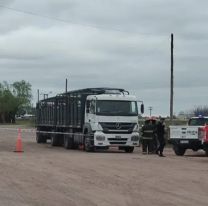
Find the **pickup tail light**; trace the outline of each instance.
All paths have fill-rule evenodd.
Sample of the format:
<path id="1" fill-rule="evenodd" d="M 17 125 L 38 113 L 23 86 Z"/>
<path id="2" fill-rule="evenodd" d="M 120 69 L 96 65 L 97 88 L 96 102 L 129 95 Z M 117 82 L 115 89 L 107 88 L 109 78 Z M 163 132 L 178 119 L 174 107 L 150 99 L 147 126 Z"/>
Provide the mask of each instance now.
<path id="1" fill-rule="evenodd" d="M 205 131 L 204 142 L 208 142 L 208 125 L 205 126 Z"/>
<path id="2" fill-rule="evenodd" d="M 208 144 L 208 125 L 207 125 L 203 127 L 201 127 L 198 129 L 199 139 L 203 141 L 201 142 L 207 142 Z"/>

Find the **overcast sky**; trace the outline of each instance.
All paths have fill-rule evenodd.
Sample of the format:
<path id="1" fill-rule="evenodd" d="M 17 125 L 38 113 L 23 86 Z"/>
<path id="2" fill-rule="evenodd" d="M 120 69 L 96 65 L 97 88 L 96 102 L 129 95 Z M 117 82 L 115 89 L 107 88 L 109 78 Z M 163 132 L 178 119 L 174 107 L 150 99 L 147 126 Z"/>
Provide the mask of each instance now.
<path id="1" fill-rule="evenodd" d="M 174 32 L 174 114 L 191 109 L 199 105 L 207 105 L 208 101 L 208 57 L 208 0 L 202 0 L 35 0 L 0 0 L 0 82 L 6 81 L 11 84 L 15 81 L 26 80 L 32 85 L 34 102 L 37 102 L 37 88 L 42 94 L 51 92 L 51 96 L 65 91 L 65 79 L 68 78 L 68 89 L 70 90 L 93 87 L 113 87 L 124 88 L 145 102 L 145 115 L 149 115 L 149 107 L 153 108 L 152 115 L 170 115 L 170 35 Z"/>

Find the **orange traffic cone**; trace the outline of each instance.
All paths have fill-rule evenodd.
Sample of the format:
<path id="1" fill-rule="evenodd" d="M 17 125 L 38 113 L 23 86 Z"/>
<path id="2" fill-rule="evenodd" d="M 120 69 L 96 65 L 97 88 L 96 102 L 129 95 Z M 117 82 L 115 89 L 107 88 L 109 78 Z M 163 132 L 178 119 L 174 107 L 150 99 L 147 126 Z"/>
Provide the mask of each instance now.
<path id="1" fill-rule="evenodd" d="M 18 130 L 18 137 L 16 143 L 16 148 L 14 152 L 23 152 L 22 145 L 21 131 L 20 127 Z"/>

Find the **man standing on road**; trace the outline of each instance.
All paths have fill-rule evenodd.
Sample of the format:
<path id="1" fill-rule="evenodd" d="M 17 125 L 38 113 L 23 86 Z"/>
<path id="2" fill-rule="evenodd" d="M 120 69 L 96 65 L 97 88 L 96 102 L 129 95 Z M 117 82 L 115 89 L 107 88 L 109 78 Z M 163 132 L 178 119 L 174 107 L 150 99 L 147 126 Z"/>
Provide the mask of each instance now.
<path id="1" fill-rule="evenodd" d="M 164 138 L 165 131 L 164 118 L 159 117 L 161 118 L 160 119 L 157 125 L 156 129 L 157 139 L 159 144 L 157 149 L 156 150 L 156 155 L 157 153 L 160 157 L 164 157 L 163 152 L 165 145 L 165 136 Z"/>

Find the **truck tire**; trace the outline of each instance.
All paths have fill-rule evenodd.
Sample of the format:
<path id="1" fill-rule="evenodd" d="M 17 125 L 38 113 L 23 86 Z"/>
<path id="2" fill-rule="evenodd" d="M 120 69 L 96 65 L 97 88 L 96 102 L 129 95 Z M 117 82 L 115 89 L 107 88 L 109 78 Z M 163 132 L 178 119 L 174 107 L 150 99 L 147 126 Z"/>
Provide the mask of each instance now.
<path id="1" fill-rule="evenodd" d="M 71 137 L 68 135 L 64 135 L 64 148 L 67 149 L 73 149 L 74 147 L 74 141 L 73 137 Z"/>
<path id="2" fill-rule="evenodd" d="M 134 151 L 134 147 L 127 147 L 124 149 L 126 153 L 132 153 Z"/>
<path id="3" fill-rule="evenodd" d="M 41 134 L 38 132 L 36 132 L 36 141 L 38 144 L 42 143 L 42 141 Z"/>
<path id="4" fill-rule="evenodd" d="M 89 137 L 85 137 L 84 140 L 84 147 L 86 152 L 93 152 L 94 150 L 94 146 L 91 146 L 90 143 L 90 138 Z"/>
<path id="5" fill-rule="evenodd" d="M 208 148 L 204 149 L 205 153 L 206 156 L 208 156 Z"/>
<path id="6" fill-rule="evenodd" d="M 53 133 L 51 135 L 51 146 L 59 146 L 60 144 L 59 143 L 59 139 L 57 134 Z"/>
<path id="7" fill-rule="evenodd" d="M 183 156 L 185 153 L 186 149 L 181 147 L 180 146 L 175 144 L 173 147 L 173 149 L 176 155 L 179 156 Z"/>
<path id="8" fill-rule="evenodd" d="M 38 144 L 42 143 L 46 143 L 46 138 L 42 136 L 44 135 L 40 134 L 42 133 L 36 132 L 36 141 Z"/>

